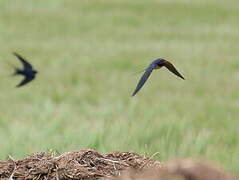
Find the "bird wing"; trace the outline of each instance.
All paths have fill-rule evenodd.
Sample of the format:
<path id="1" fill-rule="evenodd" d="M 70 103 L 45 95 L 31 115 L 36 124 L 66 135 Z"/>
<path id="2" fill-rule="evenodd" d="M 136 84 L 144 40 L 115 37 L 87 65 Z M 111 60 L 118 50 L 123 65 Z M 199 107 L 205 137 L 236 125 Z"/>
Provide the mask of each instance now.
<path id="1" fill-rule="evenodd" d="M 30 77 L 26 76 L 25 77 L 16 87 L 20 87 L 28 83 L 34 79 L 34 77 Z"/>
<path id="2" fill-rule="evenodd" d="M 167 69 L 179 77 L 183 79 L 185 79 L 177 70 L 174 66 L 173 64 L 168 61 L 164 61 L 163 64 Z"/>
<path id="3" fill-rule="evenodd" d="M 148 67 L 140 79 L 137 85 L 135 90 L 134 91 L 132 95 L 133 96 L 140 90 L 147 80 L 151 74 L 153 70 L 153 69 L 156 67 L 152 65 Z"/>
<path id="4" fill-rule="evenodd" d="M 14 52 L 13 54 L 21 61 L 24 67 L 24 69 L 32 69 L 32 65 L 28 62 L 27 61 L 26 59 L 25 59 L 20 55 Z"/>

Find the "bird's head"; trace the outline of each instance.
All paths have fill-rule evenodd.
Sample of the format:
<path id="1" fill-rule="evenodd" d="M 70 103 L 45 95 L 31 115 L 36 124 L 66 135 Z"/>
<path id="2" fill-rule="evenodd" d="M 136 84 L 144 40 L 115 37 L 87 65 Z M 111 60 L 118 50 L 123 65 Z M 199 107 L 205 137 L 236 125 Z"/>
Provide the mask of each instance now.
<path id="1" fill-rule="evenodd" d="M 157 58 L 154 62 L 158 64 L 159 63 L 165 62 L 166 60 L 162 58 Z"/>
<path id="2" fill-rule="evenodd" d="M 156 68 L 154 69 L 158 69 L 161 68 L 163 64 L 166 60 L 162 58 L 157 58 L 159 59 L 155 59 L 151 64 L 152 65 Z"/>

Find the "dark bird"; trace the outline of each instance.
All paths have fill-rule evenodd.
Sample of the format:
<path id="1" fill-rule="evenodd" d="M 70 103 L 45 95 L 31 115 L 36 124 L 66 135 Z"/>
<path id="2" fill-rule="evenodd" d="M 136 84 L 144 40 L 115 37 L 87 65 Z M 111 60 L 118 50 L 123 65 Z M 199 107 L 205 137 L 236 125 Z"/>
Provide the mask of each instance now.
<path id="1" fill-rule="evenodd" d="M 37 71 L 33 69 L 32 65 L 28 62 L 27 61 L 27 60 L 18 54 L 14 52 L 13 54 L 20 60 L 23 65 L 23 69 L 18 69 L 20 68 L 14 67 L 14 69 L 15 71 L 13 75 L 20 75 L 24 76 L 24 79 L 15 87 L 20 87 L 28 83 L 33 80 L 38 72 Z"/>
<path id="2" fill-rule="evenodd" d="M 166 60 L 161 58 L 159 58 L 155 60 L 146 68 L 144 73 L 140 79 L 135 90 L 132 95 L 133 96 L 135 96 L 138 91 L 140 90 L 147 80 L 151 74 L 154 69 L 158 69 L 164 66 L 170 71 L 176 75 L 183 79 L 185 79 L 176 69 L 173 64 Z"/>

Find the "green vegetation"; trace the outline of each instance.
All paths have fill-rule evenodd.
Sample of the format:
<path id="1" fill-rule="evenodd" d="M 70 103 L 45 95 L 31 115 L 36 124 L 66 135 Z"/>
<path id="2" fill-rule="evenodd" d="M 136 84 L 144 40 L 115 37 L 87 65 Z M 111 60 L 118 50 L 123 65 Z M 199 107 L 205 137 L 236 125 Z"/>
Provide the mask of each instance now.
<path id="1" fill-rule="evenodd" d="M 1 78 L 0 87 L 0 145 L 1 149 L 0 158 L 4 160 L 9 153 L 15 158 L 21 158 L 32 153 L 52 149 L 58 152 L 72 151 L 77 149 L 92 148 L 104 153 L 112 151 L 133 151 L 150 156 L 159 151 L 158 159 L 163 161 L 167 159 L 178 157 L 197 157 L 211 160 L 222 164 L 225 168 L 239 173 L 239 48 L 238 44 L 239 38 L 239 8 L 237 0 L 220 1 L 212 0 L 195 1 L 191 0 L 84 0 L 80 1 L 72 0 L 43 0 L 39 1 L 31 0 L 1 0 L 0 5 L 0 27 L 1 57 L 0 74 Z M 185 82 L 163 69 L 155 72 L 139 93 L 134 98 L 130 96 L 141 74 L 136 75 L 132 74 L 141 69 L 157 57 L 162 57 L 171 60 L 182 74 L 187 78 Z M 6 63 L 21 65 L 11 53 L 12 51 L 16 51 L 29 59 L 40 72 L 36 80 L 24 87 L 17 89 L 13 87 L 21 80 L 21 77 L 7 77 L 12 71 Z"/>

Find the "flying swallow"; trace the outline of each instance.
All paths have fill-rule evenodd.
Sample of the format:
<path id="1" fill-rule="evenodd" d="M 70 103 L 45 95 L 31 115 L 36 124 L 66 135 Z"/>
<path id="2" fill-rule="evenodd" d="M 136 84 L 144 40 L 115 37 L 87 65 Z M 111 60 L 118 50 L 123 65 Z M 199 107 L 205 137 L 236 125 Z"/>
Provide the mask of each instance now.
<path id="1" fill-rule="evenodd" d="M 166 60 L 161 58 L 159 58 L 155 60 L 150 64 L 149 65 L 145 70 L 144 74 L 143 74 L 138 83 L 136 88 L 133 93 L 132 96 L 135 96 L 137 92 L 141 89 L 151 74 L 154 69 L 158 69 L 164 66 L 170 71 L 179 77 L 183 79 L 185 79 L 176 69 L 173 64 Z"/>
<path id="2" fill-rule="evenodd" d="M 18 58 L 23 65 L 23 69 L 18 69 L 20 68 L 14 67 L 14 69 L 15 71 L 13 75 L 23 75 L 24 77 L 24 79 L 15 87 L 20 87 L 28 83 L 33 80 L 38 72 L 37 71 L 33 69 L 32 65 L 28 62 L 27 61 L 27 60 L 18 54 L 14 52 L 13 54 Z"/>

